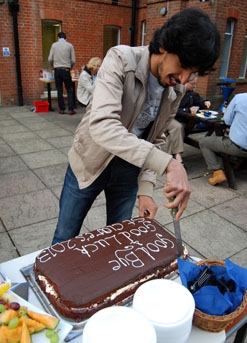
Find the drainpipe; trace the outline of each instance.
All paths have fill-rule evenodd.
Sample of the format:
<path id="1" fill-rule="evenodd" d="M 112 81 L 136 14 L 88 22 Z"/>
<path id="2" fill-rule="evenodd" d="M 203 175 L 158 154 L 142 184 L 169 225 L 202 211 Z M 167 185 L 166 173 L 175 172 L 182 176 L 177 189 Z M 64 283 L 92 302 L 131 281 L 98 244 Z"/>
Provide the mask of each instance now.
<path id="1" fill-rule="evenodd" d="M 9 9 L 13 17 L 13 26 L 14 36 L 15 50 L 16 64 L 17 82 L 18 98 L 18 102 L 19 106 L 23 106 L 23 96 L 22 91 L 21 72 L 21 68 L 20 59 L 19 46 L 18 27 L 17 14 L 19 11 L 19 1 L 17 0 L 8 0 Z"/>
<path id="2" fill-rule="evenodd" d="M 131 35 L 130 45 L 133 46 L 135 45 L 135 36 L 136 20 L 136 12 L 137 0 L 132 0 L 132 20 L 130 29 Z"/>

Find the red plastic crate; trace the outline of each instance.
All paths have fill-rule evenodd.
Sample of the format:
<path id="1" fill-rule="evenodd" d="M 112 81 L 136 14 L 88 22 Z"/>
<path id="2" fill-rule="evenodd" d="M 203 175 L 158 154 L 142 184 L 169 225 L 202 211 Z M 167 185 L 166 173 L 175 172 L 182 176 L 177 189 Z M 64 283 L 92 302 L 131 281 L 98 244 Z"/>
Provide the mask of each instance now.
<path id="1" fill-rule="evenodd" d="M 49 102 L 47 101 L 34 101 L 34 105 L 36 113 L 37 112 L 49 112 Z"/>

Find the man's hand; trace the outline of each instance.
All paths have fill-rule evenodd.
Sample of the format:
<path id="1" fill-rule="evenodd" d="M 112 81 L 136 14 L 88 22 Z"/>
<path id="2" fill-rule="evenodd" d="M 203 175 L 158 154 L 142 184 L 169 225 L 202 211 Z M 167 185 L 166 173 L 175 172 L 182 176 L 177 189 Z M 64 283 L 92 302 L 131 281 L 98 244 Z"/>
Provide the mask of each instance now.
<path id="1" fill-rule="evenodd" d="M 139 216 L 148 218 L 149 219 L 154 219 L 156 213 L 158 209 L 158 207 L 153 198 L 148 196 L 140 195 L 139 198 Z"/>
<path id="2" fill-rule="evenodd" d="M 210 108 L 211 104 L 212 103 L 208 100 L 207 100 L 203 102 L 205 103 L 203 104 L 207 107 L 205 108 Z"/>
<path id="3" fill-rule="evenodd" d="M 173 208 L 178 207 L 178 211 L 176 215 L 176 220 L 180 219 L 187 205 L 191 191 L 189 185 L 187 175 L 185 170 L 181 163 L 174 159 L 171 160 L 167 167 L 166 172 L 166 183 L 164 186 L 164 194 L 168 200 L 172 198 L 175 199 L 171 202 L 163 204 L 163 206 L 169 209 Z"/>

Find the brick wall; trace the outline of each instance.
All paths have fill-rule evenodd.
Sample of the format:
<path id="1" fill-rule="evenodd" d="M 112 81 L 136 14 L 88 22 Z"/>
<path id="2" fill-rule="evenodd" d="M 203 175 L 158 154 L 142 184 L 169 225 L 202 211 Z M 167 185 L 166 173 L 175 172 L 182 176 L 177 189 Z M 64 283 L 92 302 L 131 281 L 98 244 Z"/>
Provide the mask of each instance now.
<path id="1" fill-rule="evenodd" d="M 199 8 L 207 12 L 212 21 L 216 22 L 221 35 L 221 42 L 223 47 L 227 18 L 232 17 L 236 19 L 237 23 L 235 28 L 231 59 L 227 77 L 237 79 L 236 89 L 233 94 L 244 92 L 247 92 L 247 85 L 246 80 L 238 80 L 241 63 L 245 35 L 247 32 L 247 1 L 237 0 L 233 2 L 228 0 L 215 0 L 215 4 L 211 5 L 209 1 L 205 2 L 201 2 L 198 0 L 167 1 L 145 0 L 140 0 L 139 5 L 140 7 L 137 25 L 140 29 L 142 20 L 146 20 L 148 29 L 147 36 L 147 43 L 149 42 L 155 29 L 160 26 L 172 16 L 176 13 L 186 8 L 193 7 Z M 216 71 L 207 76 L 199 79 L 196 90 L 205 98 L 209 98 L 212 102 L 214 107 L 217 108 L 222 104 L 222 96 L 219 81 L 219 74 L 221 61 L 221 57 L 215 64 Z M 167 7 L 167 13 L 165 16 L 161 16 L 160 9 L 165 6 Z M 141 33 L 139 29 L 138 34 L 138 38 L 140 42 Z"/>
<path id="2" fill-rule="evenodd" d="M 13 21 L 11 16 L 8 10 L 8 6 L 5 2 L 4 4 L 0 5 L 0 33 L 1 31 L 0 38 L 1 47 L 0 56 L 0 89 L 1 103 L 3 103 L 14 104 L 16 103 L 16 96 L 17 92 L 16 85 L 16 78 L 15 63 L 14 48 L 13 33 L 12 29 L 13 25 Z M 10 56 L 8 57 L 3 56 L 2 50 L 3 46 L 9 48 L 10 52 Z"/>
<path id="3" fill-rule="evenodd" d="M 110 1 L 61 1 L 39 0 L 33 1 L 19 0 L 20 8 L 17 16 L 18 24 L 21 68 L 22 87 L 24 104 L 32 104 L 35 99 L 39 99 L 40 95 L 43 91 L 43 85 L 39 80 L 39 72 L 42 67 L 42 30 L 41 19 L 48 19 L 62 21 L 62 29 L 67 35 L 67 40 L 74 45 L 76 56 L 76 69 L 81 70 L 81 67 L 86 64 L 91 57 L 97 56 L 103 58 L 103 29 L 104 25 L 120 26 L 121 30 L 121 44 L 130 44 L 131 8 L 130 1 L 124 0 L 119 1 L 119 6 L 112 6 Z M 11 53 L 10 57 L 6 57 L 0 56 L 0 85 L 1 103 L 7 105 L 14 104 L 18 104 L 18 94 L 15 65 L 15 56 L 13 26 L 13 19 L 9 10 L 7 3 L 0 5 L 0 24 L 1 34 L 0 39 L 1 47 L 9 47 Z"/>
<path id="4" fill-rule="evenodd" d="M 21 68 L 21 79 L 23 100 L 24 104 L 33 104 L 33 100 L 38 100 L 43 92 L 43 86 L 39 79 L 39 71 L 42 67 L 42 43 L 41 39 L 42 31 L 41 19 L 58 20 L 62 22 L 62 30 L 66 32 L 68 41 L 74 44 L 77 62 L 75 68 L 79 70 L 93 56 L 103 57 L 103 31 L 104 25 L 120 26 L 121 30 L 121 44 L 130 44 L 130 30 L 132 15 L 132 0 L 119 0 L 118 5 L 112 5 L 110 0 L 100 1 L 89 0 L 52 0 L 19 0 L 20 9 L 17 16 L 18 24 Z M 242 0 L 234 0 L 234 4 L 228 0 L 215 0 L 215 5 L 210 5 L 210 1 L 204 2 L 197 0 L 169 0 L 139 0 L 137 4 L 136 27 L 136 36 L 135 45 L 139 45 L 141 41 L 141 22 L 145 19 L 147 23 L 147 29 L 146 42 L 149 43 L 155 29 L 159 27 L 175 13 L 187 7 L 196 6 L 206 11 L 213 21 L 215 20 L 222 35 L 222 45 L 223 43 L 227 17 L 232 16 L 237 19 L 235 30 L 231 60 L 227 77 L 238 78 L 242 56 L 244 37 L 247 31 L 247 2 Z M 13 27 L 13 18 L 9 10 L 7 2 L 0 6 L 0 26 L 1 32 L 0 39 L 1 51 L 3 47 L 10 47 L 10 57 L 5 57 L 0 53 L 0 103 L 5 105 L 18 104 L 20 90 L 17 86 L 15 49 Z M 220 67 L 220 59 L 216 64 L 216 71 L 209 76 L 199 80 L 197 90 L 205 97 L 213 99 L 216 103 L 221 101 L 222 97 L 218 83 L 218 75 Z M 237 83 L 235 93 L 247 91 L 246 79 Z M 168 12 L 166 16 L 160 16 L 160 10 L 163 6 L 167 6 Z"/>

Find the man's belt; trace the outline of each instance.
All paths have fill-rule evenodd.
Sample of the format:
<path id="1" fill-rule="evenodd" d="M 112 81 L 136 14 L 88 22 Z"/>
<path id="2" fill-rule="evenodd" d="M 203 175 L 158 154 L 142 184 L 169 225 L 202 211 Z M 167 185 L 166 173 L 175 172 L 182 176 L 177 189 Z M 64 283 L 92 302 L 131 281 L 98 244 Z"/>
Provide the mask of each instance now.
<path id="1" fill-rule="evenodd" d="M 68 71 L 70 71 L 70 68 L 63 67 L 60 67 L 56 68 L 53 69 L 60 69 Z"/>
<path id="2" fill-rule="evenodd" d="M 247 149 L 245 149 L 235 143 L 231 140 L 232 143 L 238 148 L 242 151 L 247 152 Z"/>

